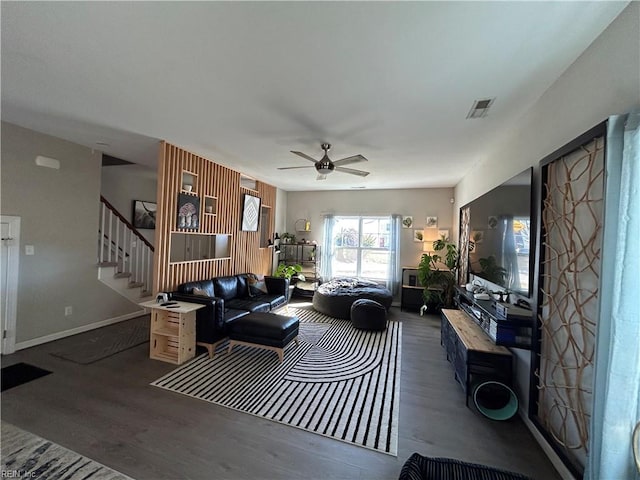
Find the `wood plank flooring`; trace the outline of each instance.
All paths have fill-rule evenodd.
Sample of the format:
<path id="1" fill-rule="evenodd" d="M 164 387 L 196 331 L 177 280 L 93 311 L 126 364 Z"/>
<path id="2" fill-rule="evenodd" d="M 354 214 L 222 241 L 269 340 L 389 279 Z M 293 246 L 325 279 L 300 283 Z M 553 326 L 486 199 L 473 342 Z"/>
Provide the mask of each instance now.
<path id="1" fill-rule="evenodd" d="M 79 365 L 50 355 L 56 348 L 56 341 L 2 357 L 3 366 L 23 361 L 51 370 L 52 374 L 4 392 L 1 397 L 1 419 L 43 437 L 139 480 L 152 479 L 396 479 L 404 462 L 414 451 L 424 455 L 450 457 L 504 468 L 544 480 L 560 478 L 521 420 L 516 418 L 506 422 L 490 421 L 465 405 L 464 393 L 453 377 L 453 368 L 447 361 L 439 340 L 439 318 L 400 311 L 394 307 L 389 318 L 403 322 L 398 458 L 379 453 L 153 387 L 148 384 L 176 366 L 148 359 L 148 344 L 141 345 L 90 365 Z"/>

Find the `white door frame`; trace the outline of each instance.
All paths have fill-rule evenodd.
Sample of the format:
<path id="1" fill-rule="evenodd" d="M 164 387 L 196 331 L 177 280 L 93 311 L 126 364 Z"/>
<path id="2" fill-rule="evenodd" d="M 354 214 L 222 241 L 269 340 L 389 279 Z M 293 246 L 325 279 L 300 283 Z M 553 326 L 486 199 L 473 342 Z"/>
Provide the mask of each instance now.
<path id="1" fill-rule="evenodd" d="M 6 287 L 7 289 L 7 297 L 2 306 L 3 310 L 2 317 L 4 321 L 4 325 L 0 325 L 0 341 L 2 341 L 2 353 L 7 354 L 14 353 L 15 349 L 17 314 L 17 300 L 19 273 L 20 243 L 20 217 L 1 215 L 0 222 L 9 224 L 10 236 L 1 240 L 8 248 L 7 264 L 2 266 L 7 279 Z M 6 336 L 3 335 L 6 330 Z"/>

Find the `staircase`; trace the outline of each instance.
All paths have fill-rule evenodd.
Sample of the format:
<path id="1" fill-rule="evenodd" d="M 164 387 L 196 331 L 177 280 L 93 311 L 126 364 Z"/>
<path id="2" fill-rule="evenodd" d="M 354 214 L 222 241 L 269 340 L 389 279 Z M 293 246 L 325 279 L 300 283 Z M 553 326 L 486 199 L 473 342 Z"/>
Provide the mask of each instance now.
<path id="1" fill-rule="evenodd" d="M 100 196 L 100 217 L 98 241 L 98 279 L 105 284 L 133 302 L 138 303 L 151 299 L 152 293 L 153 256 L 154 248 L 131 223 L 126 220 L 105 198 Z"/>

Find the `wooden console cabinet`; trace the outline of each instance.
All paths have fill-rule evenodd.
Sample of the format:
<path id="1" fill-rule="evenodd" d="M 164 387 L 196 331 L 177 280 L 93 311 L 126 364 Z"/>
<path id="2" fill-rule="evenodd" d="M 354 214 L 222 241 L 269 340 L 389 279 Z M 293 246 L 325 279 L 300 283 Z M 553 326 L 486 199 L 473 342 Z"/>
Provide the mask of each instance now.
<path id="1" fill-rule="evenodd" d="M 479 326 L 463 311 L 459 310 L 443 309 L 441 315 L 441 343 L 445 349 L 448 360 L 453 363 L 455 371 L 455 377 L 462 387 L 465 393 L 465 404 L 468 405 L 468 399 L 472 392 L 473 385 L 479 382 L 489 380 L 498 381 L 510 387 L 512 381 L 513 365 L 512 353 L 506 348 L 495 344 Z"/>

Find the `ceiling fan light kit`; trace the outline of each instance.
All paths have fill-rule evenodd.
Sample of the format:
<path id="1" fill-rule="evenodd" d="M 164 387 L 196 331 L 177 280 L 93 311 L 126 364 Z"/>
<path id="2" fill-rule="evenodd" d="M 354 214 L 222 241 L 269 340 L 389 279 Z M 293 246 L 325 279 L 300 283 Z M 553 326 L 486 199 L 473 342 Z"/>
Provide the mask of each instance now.
<path id="1" fill-rule="evenodd" d="M 324 150 L 324 154 L 321 160 L 316 160 L 308 155 L 298 151 L 290 151 L 293 153 L 307 160 L 312 161 L 317 172 L 318 173 L 317 180 L 322 180 L 326 179 L 326 176 L 334 171 L 337 171 L 363 177 L 369 175 L 369 172 L 360 170 L 341 167 L 343 165 L 365 161 L 368 161 L 365 157 L 359 154 L 341 159 L 334 162 L 329 159 L 327 151 L 331 148 L 331 144 L 327 143 L 323 143 L 320 147 Z M 279 167 L 278 169 L 282 170 L 302 168 L 310 168 L 305 166 L 300 167 L 296 166 L 290 167 Z"/>

